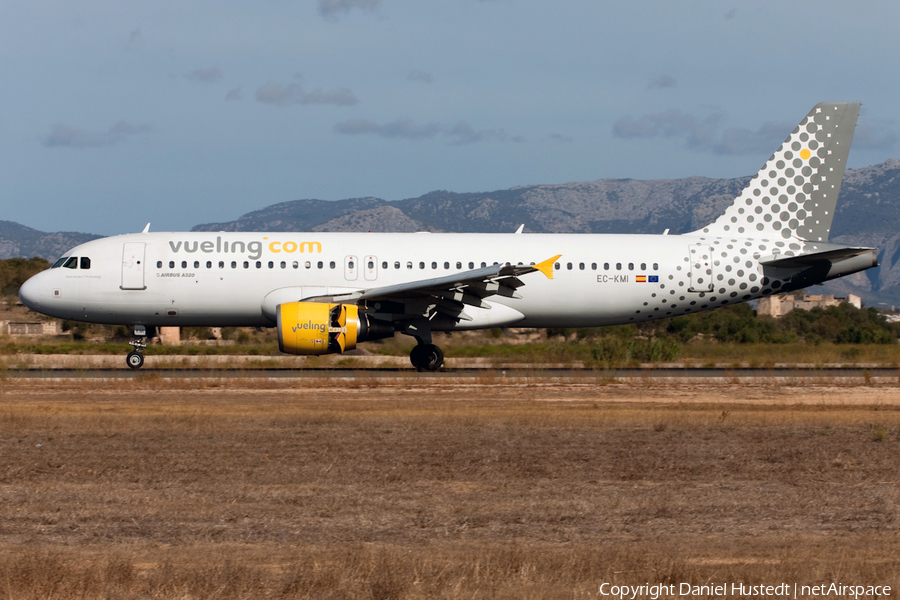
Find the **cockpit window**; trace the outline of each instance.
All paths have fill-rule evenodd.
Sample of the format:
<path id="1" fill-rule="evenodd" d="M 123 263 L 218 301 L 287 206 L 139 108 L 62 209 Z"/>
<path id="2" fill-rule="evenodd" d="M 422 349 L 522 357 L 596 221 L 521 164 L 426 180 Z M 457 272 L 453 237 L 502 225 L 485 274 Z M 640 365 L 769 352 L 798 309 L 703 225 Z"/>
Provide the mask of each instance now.
<path id="1" fill-rule="evenodd" d="M 67 261 L 69 257 L 61 257 L 50 267 L 53 268 L 58 268 L 62 266 Z"/>
<path id="2" fill-rule="evenodd" d="M 91 261 L 89 257 L 81 257 L 80 260 L 80 269 L 90 269 L 91 267 Z"/>
<path id="3" fill-rule="evenodd" d="M 78 257 L 71 257 L 62 265 L 64 268 L 75 269 L 77 268 L 78 261 Z"/>

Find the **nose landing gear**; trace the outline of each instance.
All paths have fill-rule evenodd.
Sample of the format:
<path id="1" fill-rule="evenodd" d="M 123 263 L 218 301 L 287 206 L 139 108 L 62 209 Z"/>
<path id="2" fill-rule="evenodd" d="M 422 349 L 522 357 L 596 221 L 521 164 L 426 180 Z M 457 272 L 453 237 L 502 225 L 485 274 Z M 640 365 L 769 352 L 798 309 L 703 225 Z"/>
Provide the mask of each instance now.
<path id="1" fill-rule="evenodd" d="M 129 342 L 135 349 L 126 355 L 126 362 L 129 367 L 133 369 L 137 369 L 143 366 L 144 362 L 143 350 L 147 345 L 145 340 L 147 335 L 146 327 L 142 325 L 135 325 L 134 330 L 135 339 Z"/>

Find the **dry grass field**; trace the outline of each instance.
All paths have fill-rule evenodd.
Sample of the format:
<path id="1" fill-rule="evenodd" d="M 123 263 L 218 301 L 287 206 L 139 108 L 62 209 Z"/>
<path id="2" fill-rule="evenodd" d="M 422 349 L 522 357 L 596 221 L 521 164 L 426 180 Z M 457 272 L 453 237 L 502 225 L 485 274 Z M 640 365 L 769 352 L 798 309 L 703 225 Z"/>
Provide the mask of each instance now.
<path id="1" fill-rule="evenodd" d="M 69 599 L 206 598 L 477 598 L 598 599 L 601 584 L 744 582 L 750 584 L 831 583 L 900 586 L 900 388 L 896 380 L 640 380 L 517 378 L 490 373 L 473 378 L 419 378 L 413 375 L 276 379 L 161 378 L 150 374 L 127 379 L 0 380 L 0 597 Z"/>

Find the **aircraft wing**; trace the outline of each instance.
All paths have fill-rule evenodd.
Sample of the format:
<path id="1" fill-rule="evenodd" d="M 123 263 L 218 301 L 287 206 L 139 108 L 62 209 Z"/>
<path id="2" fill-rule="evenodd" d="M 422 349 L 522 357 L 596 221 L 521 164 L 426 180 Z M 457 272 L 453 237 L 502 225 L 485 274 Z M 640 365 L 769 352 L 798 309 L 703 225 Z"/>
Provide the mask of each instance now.
<path id="1" fill-rule="evenodd" d="M 520 298 L 516 290 L 525 285 L 519 277 L 535 272 L 542 272 L 549 280 L 553 278 L 554 263 L 562 255 L 557 255 L 540 263 L 528 265 L 497 264 L 477 269 L 465 271 L 446 276 L 387 286 L 365 289 L 344 294 L 305 298 L 303 301 L 344 303 L 351 302 L 366 302 L 399 303 L 410 307 L 414 313 L 422 313 L 435 311 L 459 320 L 472 320 L 464 311 L 466 305 L 482 308 L 491 308 L 483 299 L 495 295 L 512 298 Z"/>

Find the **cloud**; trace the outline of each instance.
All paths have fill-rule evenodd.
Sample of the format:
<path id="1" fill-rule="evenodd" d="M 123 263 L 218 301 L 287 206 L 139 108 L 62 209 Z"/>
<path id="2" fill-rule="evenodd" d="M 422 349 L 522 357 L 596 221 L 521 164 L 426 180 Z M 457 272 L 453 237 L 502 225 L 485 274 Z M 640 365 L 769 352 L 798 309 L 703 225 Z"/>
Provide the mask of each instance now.
<path id="1" fill-rule="evenodd" d="M 453 144 L 465 144 L 476 143 L 484 141 L 509 142 L 520 143 L 526 140 L 520 136 L 509 136 L 504 129 L 496 129 L 476 130 L 468 123 L 464 121 L 460 121 L 445 131 L 445 135 L 451 138 Z"/>
<path id="2" fill-rule="evenodd" d="M 339 133 L 350 135 L 373 134 L 381 137 L 414 140 L 428 139 L 436 137 L 442 130 L 441 126 L 435 123 L 420 125 L 415 124 L 412 119 L 401 117 L 394 121 L 380 125 L 368 119 L 352 119 L 336 124 L 333 129 Z"/>
<path id="3" fill-rule="evenodd" d="M 318 8 L 321 15 L 328 17 L 333 17 L 341 13 L 347 14 L 354 9 L 358 9 L 370 11 L 374 11 L 380 3 L 380 0 L 320 0 Z"/>
<path id="4" fill-rule="evenodd" d="M 349 135 L 375 135 L 379 137 L 410 140 L 434 139 L 440 136 L 448 140 L 450 144 L 458 145 L 476 143 L 484 141 L 513 142 L 523 142 L 524 138 L 520 136 L 511 136 L 501 129 L 495 129 L 477 130 L 465 121 L 460 121 L 451 126 L 435 123 L 417 124 L 411 119 L 404 116 L 393 121 L 381 125 L 369 119 L 351 119 L 339 123 L 334 126 L 334 132 Z"/>
<path id="5" fill-rule="evenodd" d="M 326 92 L 319 89 L 307 91 L 301 83 L 296 82 L 291 84 L 275 83 L 267 83 L 258 88 L 256 92 L 256 100 L 262 103 L 280 106 L 321 104 L 345 106 L 358 104 L 358 100 L 352 92 L 344 88 L 330 92 Z"/>
<path id="6" fill-rule="evenodd" d="M 426 72 L 418 71 L 411 71 L 407 78 L 410 81 L 417 81 L 427 83 L 429 84 L 433 82 L 432 74 Z"/>
<path id="7" fill-rule="evenodd" d="M 217 82 L 223 78 L 223 74 L 221 70 L 218 66 L 213 66 L 208 68 L 198 68 L 185 75 L 189 80 L 202 83 L 213 83 Z"/>
<path id="8" fill-rule="evenodd" d="M 889 150 L 893 148 L 897 141 L 897 134 L 889 124 L 881 122 L 882 123 L 866 123 L 858 124 L 855 130 L 853 140 L 853 148 L 872 150 Z"/>
<path id="9" fill-rule="evenodd" d="M 677 86 L 677 80 L 673 77 L 669 75 L 663 74 L 651 80 L 648 85 L 648 89 L 658 89 L 671 88 Z"/>
<path id="10" fill-rule="evenodd" d="M 771 121 L 765 123 L 755 131 L 742 128 L 732 128 L 723 131 L 718 141 L 714 143 L 711 149 L 715 154 L 726 155 L 759 154 L 770 152 L 778 146 L 797 125 L 790 122 L 777 122 Z"/>
<path id="11" fill-rule="evenodd" d="M 645 115 L 638 118 L 628 116 L 620 118 L 613 126 L 613 135 L 625 139 L 652 138 L 671 138 L 679 140 L 689 149 L 723 155 L 733 155 L 752 154 L 770 151 L 780 143 L 793 128 L 795 124 L 784 122 L 766 122 L 755 131 L 743 128 L 722 129 L 723 113 L 715 112 L 704 118 L 699 118 L 676 109 L 671 109 L 660 113 Z"/>
<path id="12" fill-rule="evenodd" d="M 237 101 L 242 100 L 243 96 L 242 95 L 242 90 L 241 85 L 237 87 L 232 89 L 227 92 L 225 99 L 227 101 Z"/>
<path id="13" fill-rule="evenodd" d="M 570 143 L 574 141 L 572 137 L 557 133 L 554 133 L 549 136 L 550 140 L 561 143 Z"/>
<path id="14" fill-rule="evenodd" d="M 152 132 L 152 126 L 147 124 L 131 124 L 125 121 L 119 121 L 104 132 L 88 132 L 60 123 L 53 126 L 50 134 L 43 139 L 43 145 L 47 147 L 95 148 L 112 146 L 124 141 L 127 137 Z"/>
<path id="15" fill-rule="evenodd" d="M 714 114 L 702 120 L 676 109 L 671 109 L 661 113 L 643 116 L 637 119 L 628 116 L 620 118 L 614 125 L 613 132 L 615 136 L 625 138 L 678 137 L 685 138 L 692 145 L 703 145 L 710 137 L 712 131 L 717 127 L 720 115 Z"/>

